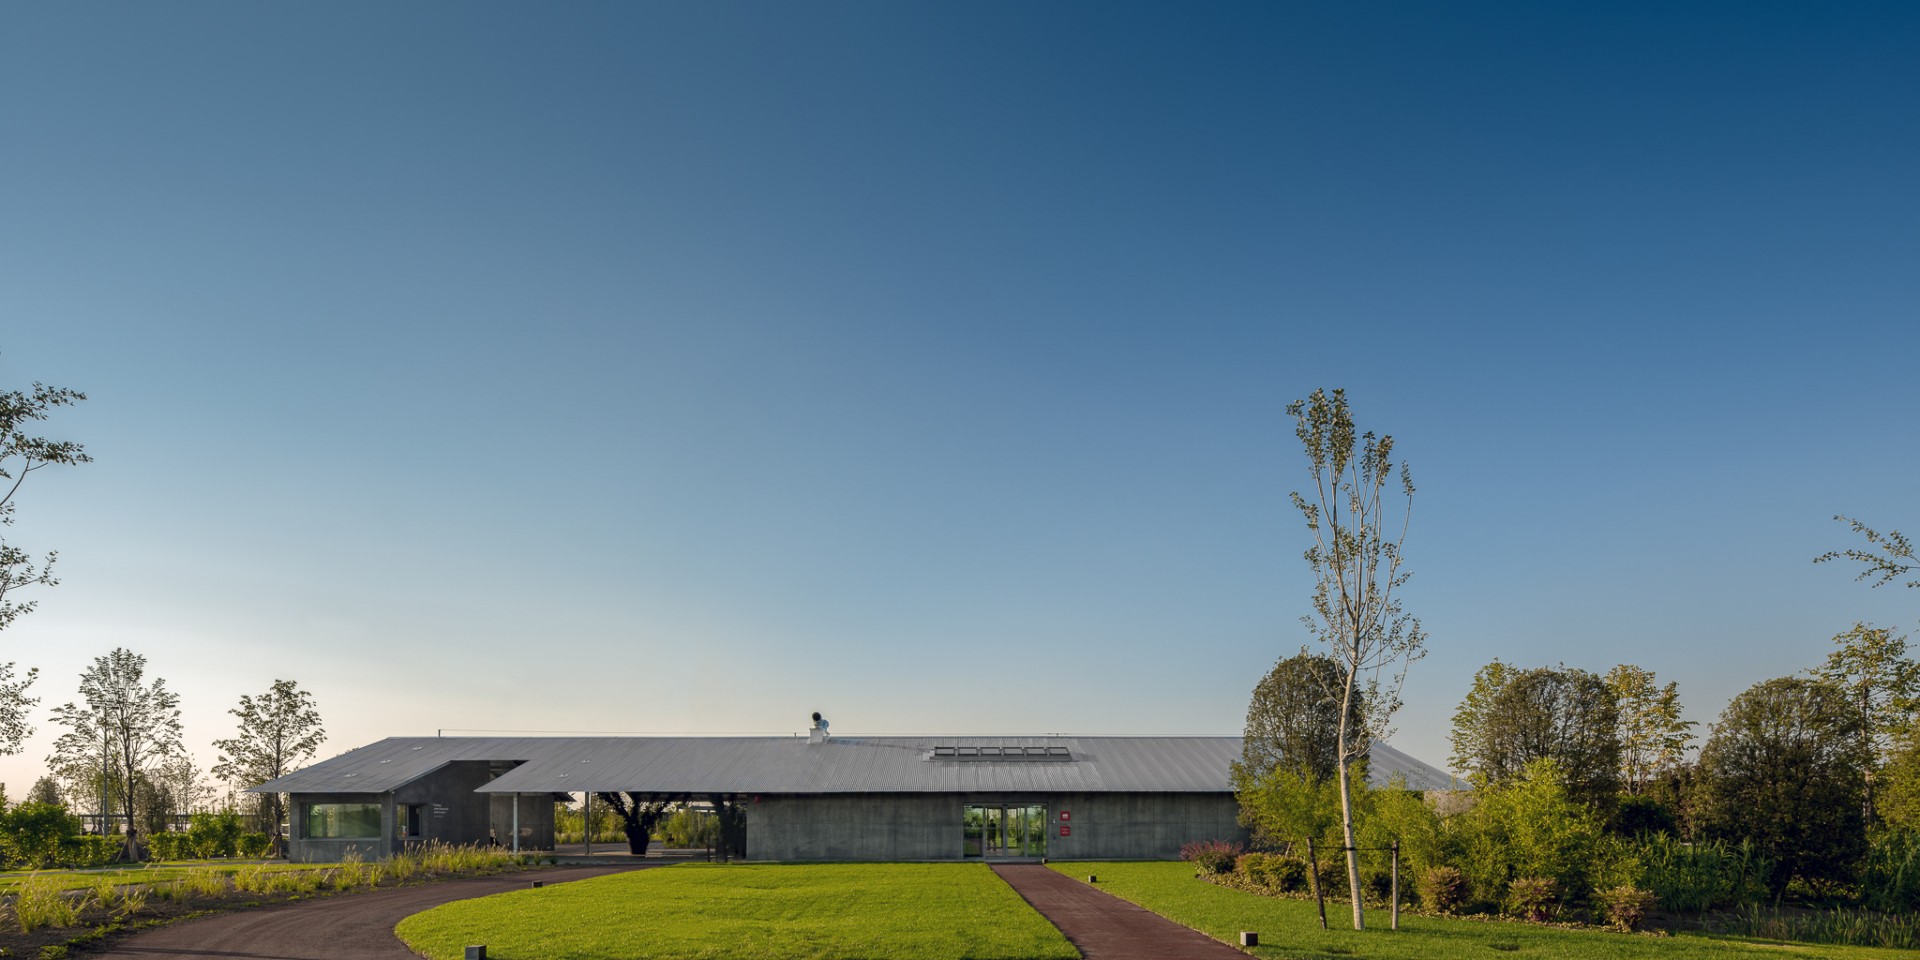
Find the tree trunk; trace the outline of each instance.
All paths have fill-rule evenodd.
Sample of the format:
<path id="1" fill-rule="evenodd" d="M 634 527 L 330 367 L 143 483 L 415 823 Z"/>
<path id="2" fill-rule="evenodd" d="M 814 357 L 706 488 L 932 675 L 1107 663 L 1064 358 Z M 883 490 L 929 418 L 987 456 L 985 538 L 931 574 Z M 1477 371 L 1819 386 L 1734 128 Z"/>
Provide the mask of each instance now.
<path id="1" fill-rule="evenodd" d="M 639 823 L 637 818 L 627 820 L 622 824 L 628 841 L 630 855 L 644 857 L 650 844 L 651 823 Z"/>
<path id="2" fill-rule="evenodd" d="M 1337 757 L 1338 761 L 1338 782 L 1341 805 L 1343 835 L 1347 866 L 1354 930 L 1364 930 L 1364 908 L 1355 839 L 1353 810 L 1351 801 L 1349 719 L 1354 691 L 1354 672 L 1349 669 L 1342 697 Z"/>

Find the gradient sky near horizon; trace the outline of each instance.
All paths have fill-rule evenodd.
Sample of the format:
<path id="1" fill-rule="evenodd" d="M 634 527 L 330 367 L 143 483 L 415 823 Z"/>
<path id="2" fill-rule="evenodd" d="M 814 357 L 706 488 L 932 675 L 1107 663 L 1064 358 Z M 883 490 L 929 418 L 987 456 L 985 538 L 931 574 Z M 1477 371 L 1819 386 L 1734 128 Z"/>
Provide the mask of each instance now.
<path id="1" fill-rule="evenodd" d="M 1812 556 L 1857 542 L 1831 515 L 1919 532 L 1920 8 L 1910 4 L 417 3 L 11 4 L 0 7 L 0 384 L 45 381 L 89 392 L 45 432 L 86 442 L 95 464 L 33 476 L 8 540 L 61 553 L 62 584 L 0 638 L 0 658 L 40 668 L 38 734 L 0 773 L 16 799 L 45 766 L 51 719 L 91 658 L 126 645 L 183 694 L 188 744 L 207 765 L 237 697 L 287 677 L 314 691 L 332 734 L 323 757 L 383 736 L 449 730 L 791 732 L 821 709 L 841 733 L 1237 733 L 1257 677 L 1307 640 L 1306 532 L 1286 500 L 1306 474 L 1284 407 L 1317 387 L 1346 387 L 1362 425 L 1393 434 L 1417 481 L 1405 602 L 1430 630 L 1430 656 L 1413 667 L 1395 744 L 1444 765 L 1449 715 L 1482 663 L 1641 664 L 1674 681 L 1702 729 L 1746 685 L 1813 666 L 1856 619 L 1913 628 L 1920 591 L 1870 588 Z"/>

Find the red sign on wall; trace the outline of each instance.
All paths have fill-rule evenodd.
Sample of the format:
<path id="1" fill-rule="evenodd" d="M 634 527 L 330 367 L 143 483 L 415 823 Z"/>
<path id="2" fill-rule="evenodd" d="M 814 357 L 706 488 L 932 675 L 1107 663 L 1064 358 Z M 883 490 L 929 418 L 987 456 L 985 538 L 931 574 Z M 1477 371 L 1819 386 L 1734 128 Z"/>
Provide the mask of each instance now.
<path id="1" fill-rule="evenodd" d="M 1070 836 L 1071 831 L 1071 827 L 1063 824 L 1059 828 L 1059 835 L 1063 837 Z"/>
<path id="2" fill-rule="evenodd" d="M 1059 813 L 1059 820 L 1063 822 L 1070 821 L 1071 819 L 1071 813 L 1067 810 L 1061 810 Z"/>

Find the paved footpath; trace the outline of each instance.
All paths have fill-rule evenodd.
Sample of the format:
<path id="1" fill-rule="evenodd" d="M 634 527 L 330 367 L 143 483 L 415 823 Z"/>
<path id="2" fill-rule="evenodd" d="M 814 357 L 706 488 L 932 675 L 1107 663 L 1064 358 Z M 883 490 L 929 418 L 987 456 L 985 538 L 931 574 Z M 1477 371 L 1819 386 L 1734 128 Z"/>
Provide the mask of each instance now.
<path id="1" fill-rule="evenodd" d="M 448 902 L 527 888 L 535 878 L 551 884 L 654 866 L 624 865 L 563 868 L 521 872 L 506 876 L 440 882 L 227 913 L 186 921 L 127 937 L 103 952 L 86 956 L 116 960 L 419 960 L 393 933 L 394 926 L 404 917 Z"/>
<path id="2" fill-rule="evenodd" d="M 995 864 L 992 869 L 1041 914 L 1062 931 L 1087 960 L 1247 960 L 1248 954 L 1236 947 L 1221 942 L 1039 864 Z"/>

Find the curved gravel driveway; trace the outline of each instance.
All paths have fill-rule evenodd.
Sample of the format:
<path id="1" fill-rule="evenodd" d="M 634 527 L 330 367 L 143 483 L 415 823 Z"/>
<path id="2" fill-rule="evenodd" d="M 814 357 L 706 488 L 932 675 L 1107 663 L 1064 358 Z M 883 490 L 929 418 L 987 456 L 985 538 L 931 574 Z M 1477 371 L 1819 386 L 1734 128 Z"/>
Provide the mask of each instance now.
<path id="1" fill-rule="evenodd" d="M 215 915 L 136 934 L 91 957 L 136 960 L 203 958 L 210 960 L 419 960 L 393 933 L 395 925 L 406 916 L 448 902 L 526 888 L 535 879 L 555 883 L 654 867 L 658 864 L 614 866 L 590 866 L 529 871 L 506 876 L 442 882 Z"/>

